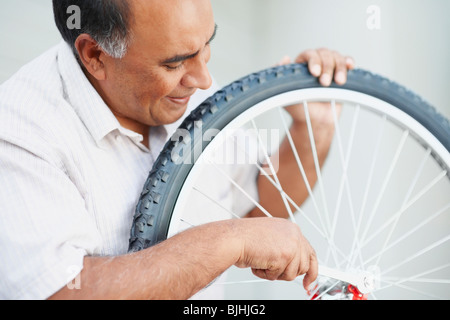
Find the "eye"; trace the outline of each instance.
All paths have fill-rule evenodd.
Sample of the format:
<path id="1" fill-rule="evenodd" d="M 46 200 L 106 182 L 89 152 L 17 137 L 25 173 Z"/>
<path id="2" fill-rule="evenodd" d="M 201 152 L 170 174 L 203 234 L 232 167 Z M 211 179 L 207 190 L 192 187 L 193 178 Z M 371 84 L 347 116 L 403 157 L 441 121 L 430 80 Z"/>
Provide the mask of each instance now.
<path id="1" fill-rule="evenodd" d="M 174 71 L 179 69 L 183 67 L 184 64 L 181 62 L 182 63 L 174 64 L 170 64 L 164 65 L 165 68 L 170 71 Z"/>

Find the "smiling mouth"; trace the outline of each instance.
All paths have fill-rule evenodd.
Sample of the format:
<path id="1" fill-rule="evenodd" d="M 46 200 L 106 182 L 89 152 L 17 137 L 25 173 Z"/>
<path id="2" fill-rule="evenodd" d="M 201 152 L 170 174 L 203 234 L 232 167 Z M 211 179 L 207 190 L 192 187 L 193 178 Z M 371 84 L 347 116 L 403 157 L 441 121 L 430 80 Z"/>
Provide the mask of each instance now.
<path id="1" fill-rule="evenodd" d="M 168 100 L 172 102 L 177 104 L 184 105 L 188 103 L 191 97 L 192 96 L 187 96 L 185 97 L 167 97 Z"/>

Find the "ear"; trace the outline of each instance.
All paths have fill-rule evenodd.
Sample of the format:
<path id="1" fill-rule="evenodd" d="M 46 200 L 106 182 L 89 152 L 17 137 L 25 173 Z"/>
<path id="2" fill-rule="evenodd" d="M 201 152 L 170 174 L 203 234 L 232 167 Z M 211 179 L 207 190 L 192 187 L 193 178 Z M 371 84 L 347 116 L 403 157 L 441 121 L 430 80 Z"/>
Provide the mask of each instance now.
<path id="1" fill-rule="evenodd" d="M 78 52 L 80 60 L 88 72 L 96 79 L 100 81 L 106 79 L 106 72 L 104 63 L 104 59 L 105 55 L 99 47 L 97 43 L 90 35 L 86 34 L 82 34 L 75 40 L 75 47 Z"/>

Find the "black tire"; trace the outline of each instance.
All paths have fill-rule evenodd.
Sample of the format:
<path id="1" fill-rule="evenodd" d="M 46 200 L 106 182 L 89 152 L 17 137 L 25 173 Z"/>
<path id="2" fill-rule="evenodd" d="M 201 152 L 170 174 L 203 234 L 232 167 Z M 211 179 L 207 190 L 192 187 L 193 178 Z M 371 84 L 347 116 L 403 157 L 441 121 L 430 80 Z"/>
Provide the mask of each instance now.
<path id="1" fill-rule="evenodd" d="M 199 153 L 191 150 L 203 150 L 209 142 L 201 141 L 193 141 L 195 123 L 201 120 L 203 132 L 210 129 L 223 129 L 227 124 L 244 111 L 256 104 L 278 94 L 300 89 L 320 87 L 318 80 L 310 74 L 306 65 L 302 64 L 293 64 L 269 69 L 250 75 L 230 84 L 209 98 L 190 114 L 181 125 L 182 132 L 189 134 L 175 136 L 168 141 L 152 169 L 146 182 L 136 208 L 132 226 L 129 247 L 129 252 L 135 252 L 152 246 L 166 239 L 174 207 L 183 184 L 193 165 Z M 330 87 L 352 90 L 370 95 L 395 106 L 411 116 L 420 123 L 441 142 L 450 153 L 450 123 L 431 106 L 415 94 L 401 86 L 382 77 L 363 70 L 354 70 L 349 72 L 347 82 L 343 87 L 333 83 Z M 174 159 L 173 154 L 180 155 L 181 159 Z M 182 159 L 190 159 L 188 164 Z"/>

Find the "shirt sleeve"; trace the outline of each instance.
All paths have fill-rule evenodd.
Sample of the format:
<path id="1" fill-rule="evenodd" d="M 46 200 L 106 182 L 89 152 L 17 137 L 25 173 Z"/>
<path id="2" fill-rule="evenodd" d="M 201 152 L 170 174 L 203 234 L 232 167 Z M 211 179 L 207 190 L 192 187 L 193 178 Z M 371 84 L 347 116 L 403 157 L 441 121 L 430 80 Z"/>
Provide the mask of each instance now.
<path id="1" fill-rule="evenodd" d="M 72 281 L 82 269 L 84 256 L 100 245 L 101 239 L 94 222 L 87 212 L 83 198 L 64 170 L 63 166 L 43 152 L 32 152 L 12 143 L 0 139 L 0 261 L 0 299 L 46 299 Z"/>

